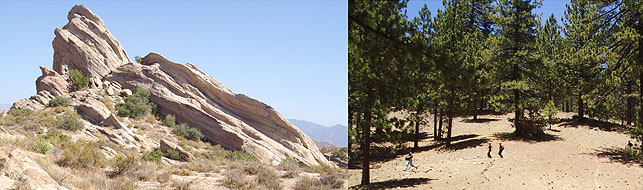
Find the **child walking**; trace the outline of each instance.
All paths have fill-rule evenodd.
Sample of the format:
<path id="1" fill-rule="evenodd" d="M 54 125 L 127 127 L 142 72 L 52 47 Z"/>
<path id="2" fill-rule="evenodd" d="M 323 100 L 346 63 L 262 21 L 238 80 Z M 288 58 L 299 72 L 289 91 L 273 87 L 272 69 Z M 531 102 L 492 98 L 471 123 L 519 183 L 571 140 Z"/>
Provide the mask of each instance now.
<path id="1" fill-rule="evenodd" d="M 416 168 L 417 170 L 418 166 L 414 165 L 413 165 L 412 161 L 413 157 L 412 152 L 408 152 L 410 153 L 406 156 L 405 160 L 407 160 L 406 166 L 404 170 L 402 171 L 406 171 L 407 170 L 409 165 L 411 165 L 411 166 Z"/>
<path id="2" fill-rule="evenodd" d="M 503 158 L 502 151 L 503 153 L 504 147 L 502 144 L 503 143 L 499 143 L 499 152 L 498 153 L 501 158 Z"/>

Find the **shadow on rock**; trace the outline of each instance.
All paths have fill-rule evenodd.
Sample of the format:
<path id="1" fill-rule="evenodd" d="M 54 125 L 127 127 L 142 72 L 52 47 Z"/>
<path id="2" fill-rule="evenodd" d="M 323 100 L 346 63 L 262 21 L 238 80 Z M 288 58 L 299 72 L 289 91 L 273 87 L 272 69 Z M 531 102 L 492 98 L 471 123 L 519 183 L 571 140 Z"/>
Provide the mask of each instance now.
<path id="1" fill-rule="evenodd" d="M 370 185 L 366 186 L 353 186 L 348 189 L 355 190 L 360 190 L 381 189 L 386 189 L 399 188 L 397 187 L 404 188 L 414 187 L 416 186 L 429 183 L 431 180 L 435 180 L 436 179 L 424 178 L 407 178 L 403 179 L 397 179 L 378 182 L 372 183 Z"/>

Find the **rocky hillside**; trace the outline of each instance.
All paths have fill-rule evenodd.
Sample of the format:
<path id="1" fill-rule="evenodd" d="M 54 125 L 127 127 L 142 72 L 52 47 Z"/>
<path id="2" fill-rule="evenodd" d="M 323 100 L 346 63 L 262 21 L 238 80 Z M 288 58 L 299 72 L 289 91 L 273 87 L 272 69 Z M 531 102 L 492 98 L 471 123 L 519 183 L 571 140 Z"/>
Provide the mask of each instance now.
<path id="1" fill-rule="evenodd" d="M 37 94 L 14 103 L 11 109 L 3 111 L 0 116 L 0 189 L 14 188 L 65 189 L 155 189 L 169 187 L 184 189 L 191 186 L 226 189 L 252 189 L 259 186 L 268 189 L 300 189 L 312 186 L 324 187 L 324 189 L 343 188 L 343 180 L 335 164 L 328 161 L 309 137 L 269 105 L 245 95 L 235 93 L 213 78 L 198 69 L 196 65 L 175 63 L 154 52 L 132 62 L 125 50 L 107 28 L 102 19 L 83 5 L 76 5 L 69 12 L 67 25 L 55 30 L 53 68 L 41 66 L 42 75 L 36 81 Z"/>
<path id="2" fill-rule="evenodd" d="M 330 164 L 321 154 L 311 139 L 270 106 L 262 102 L 242 94 L 236 94 L 219 82 L 198 69 L 196 65 L 175 63 L 156 53 L 151 53 L 143 58 L 141 62 L 131 62 L 125 50 L 109 31 L 101 18 L 82 5 L 73 7 L 68 16 L 69 22 L 62 28 L 56 28 L 53 42 L 54 54 L 53 69 L 41 65 L 42 75 L 36 82 L 37 94 L 30 98 L 21 100 L 13 105 L 14 108 L 25 108 L 33 110 L 43 110 L 47 103 L 56 96 L 71 97 L 72 105 L 79 110 L 83 118 L 98 126 L 105 125 L 123 126 L 126 131 L 127 122 L 114 117 L 115 113 L 100 101 L 103 97 L 98 93 L 105 90 L 108 95 L 123 93 L 130 94 L 138 88 L 148 89 L 151 93 L 150 99 L 158 105 L 158 113 L 162 116 L 173 114 L 177 120 L 200 129 L 208 140 L 221 145 L 225 148 L 235 150 L 242 150 L 258 158 L 265 163 L 277 164 L 289 156 L 294 158 L 306 165 Z M 79 90 L 69 83 L 71 70 L 78 70 L 89 77 L 89 89 Z"/>

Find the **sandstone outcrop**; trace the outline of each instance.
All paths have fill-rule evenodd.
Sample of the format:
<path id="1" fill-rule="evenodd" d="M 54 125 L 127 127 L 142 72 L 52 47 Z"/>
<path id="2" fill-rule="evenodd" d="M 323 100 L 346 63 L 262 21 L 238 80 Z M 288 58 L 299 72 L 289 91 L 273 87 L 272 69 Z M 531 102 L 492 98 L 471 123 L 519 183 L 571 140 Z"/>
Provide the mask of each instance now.
<path id="1" fill-rule="evenodd" d="M 181 147 L 177 145 L 174 143 L 170 142 L 165 139 L 161 139 L 160 142 L 160 150 L 164 153 L 166 153 L 171 149 L 176 151 L 180 154 L 179 155 L 183 161 L 191 162 L 191 161 L 195 160 L 195 158 L 190 152 L 186 151 Z"/>
<path id="2" fill-rule="evenodd" d="M 101 78 L 109 74 L 111 70 L 131 61 L 124 49 L 112 34 L 107 29 L 102 19 L 86 7 L 82 5 L 75 5 L 68 14 L 69 23 L 62 28 L 55 28 L 55 37 L 53 42 L 54 52 L 54 70 L 60 74 L 66 75 L 69 69 L 77 69 L 82 71 L 91 78 Z"/>
<path id="3" fill-rule="evenodd" d="M 104 96 L 109 96 L 116 105 L 124 97 L 132 95 L 132 90 L 140 87 L 149 89 L 151 93 L 150 99 L 158 105 L 158 110 L 162 116 L 175 115 L 178 121 L 200 129 L 209 141 L 219 144 L 228 149 L 244 151 L 255 156 L 264 163 L 278 164 L 287 157 L 292 157 L 307 165 L 333 165 L 321 153 L 313 141 L 272 107 L 265 103 L 242 94 L 236 94 L 221 83 L 200 70 L 193 64 L 181 64 L 175 63 L 156 53 L 151 53 L 144 57 L 140 63 L 132 63 L 124 49 L 107 29 L 102 19 L 84 6 L 76 4 L 68 14 L 69 23 L 62 28 L 56 28 L 53 43 L 54 53 L 53 70 L 46 67 L 41 67 L 42 75 L 37 82 L 38 93 L 30 98 L 14 103 L 13 107 L 37 110 L 44 109 L 49 101 L 56 96 L 71 97 L 71 105 L 78 110 L 83 118 L 93 124 L 86 126 L 85 131 L 93 135 L 103 134 L 118 145 L 135 148 L 151 144 L 147 137 L 134 134 L 128 126 L 129 121 L 119 121 L 104 103 Z M 90 77 L 89 89 L 69 93 L 68 69 L 79 69 Z M 104 126 L 115 126 L 113 129 Z"/>
<path id="4" fill-rule="evenodd" d="M 144 57 L 141 64 L 129 63 L 118 68 L 104 79 L 112 83 L 117 83 L 128 89 L 135 89 L 140 86 L 151 90 L 151 99 L 159 105 L 159 110 L 163 115 L 174 114 L 179 121 L 185 122 L 192 126 L 200 128 L 208 139 L 229 149 L 245 151 L 257 157 L 263 162 L 277 164 L 288 156 L 295 158 L 307 165 L 330 164 L 319 151 L 317 147 L 311 139 L 277 112 L 274 108 L 260 101 L 241 94 L 235 94 L 221 83 L 206 74 L 191 64 L 178 64 L 170 61 L 157 53 L 151 53 Z"/>
<path id="5" fill-rule="evenodd" d="M 30 189 L 68 189 L 61 186 L 45 171 L 34 161 L 28 153 L 11 145 L 6 145 L 1 147 L 0 148 L 0 178 L 2 182 L 1 184 L 7 185 L 11 184 L 15 185 L 22 180 L 25 186 Z"/>
<path id="6" fill-rule="evenodd" d="M 53 96 L 63 96 L 69 93 L 69 84 L 65 78 L 50 68 L 42 66 L 40 67 L 42 74 L 36 81 L 36 86 L 37 92 L 46 91 L 50 92 Z"/>

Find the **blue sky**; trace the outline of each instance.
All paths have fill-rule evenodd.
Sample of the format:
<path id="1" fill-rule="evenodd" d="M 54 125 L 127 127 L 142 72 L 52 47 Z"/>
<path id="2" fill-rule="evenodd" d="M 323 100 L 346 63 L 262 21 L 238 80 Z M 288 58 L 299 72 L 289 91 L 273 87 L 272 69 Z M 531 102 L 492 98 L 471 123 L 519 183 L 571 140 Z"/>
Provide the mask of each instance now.
<path id="1" fill-rule="evenodd" d="M 534 12 L 541 14 L 542 19 L 544 25 L 544 21 L 553 13 L 557 19 L 558 24 L 562 24 L 561 19 L 563 15 L 566 8 L 565 4 L 569 2 L 568 0 L 544 0 L 541 7 L 534 10 Z M 408 4 L 407 13 L 408 18 L 413 18 L 418 15 L 418 11 L 422 8 L 424 4 L 428 4 L 427 5 L 431 12 L 431 16 L 435 17 L 437 14 L 437 9 L 444 9 L 443 2 L 442 0 L 410 0 Z"/>
<path id="2" fill-rule="evenodd" d="M 0 72 L 0 103 L 11 103 L 35 94 L 35 80 L 40 74 L 39 65 L 52 67 L 53 55 L 52 43 L 55 28 L 62 28 L 67 22 L 67 13 L 76 4 L 84 4 L 103 19 L 111 33 L 117 38 L 132 59 L 137 55 L 143 56 L 150 52 L 156 52 L 175 62 L 182 63 L 191 62 L 238 94 L 242 93 L 270 104 L 287 118 L 307 120 L 329 126 L 337 124 L 347 125 L 347 1 L 324 0 L 320 1 L 189 1 L 185 2 L 165 1 L 156 2 L 146 1 L 119 1 L 111 2 L 89 1 L 38 1 L 32 2 L 0 1 Z"/>

